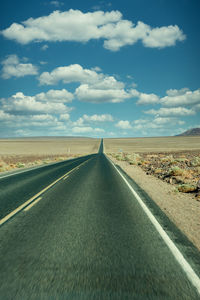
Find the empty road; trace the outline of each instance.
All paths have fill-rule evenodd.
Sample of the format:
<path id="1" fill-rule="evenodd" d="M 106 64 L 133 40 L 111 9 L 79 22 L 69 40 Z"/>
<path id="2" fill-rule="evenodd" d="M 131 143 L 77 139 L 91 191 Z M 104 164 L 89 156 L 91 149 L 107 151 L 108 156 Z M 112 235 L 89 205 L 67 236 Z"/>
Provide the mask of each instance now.
<path id="1" fill-rule="evenodd" d="M 1 211 L 0 244 L 0 299 L 70 299 L 83 299 L 87 300 L 100 299 L 104 300 L 111 299 L 115 300 L 138 299 L 181 299 L 200 299 L 200 284 L 198 289 L 198 277 L 200 273 L 200 257 L 198 252 L 169 221 L 143 192 L 120 171 L 118 171 L 103 153 L 103 141 L 99 148 L 99 153 L 68 162 L 57 164 L 7 177 L 0 178 L 0 207 Z M 192 268 L 191 274 L 187 274 L 187 267 L 183 259 L 183 266 L 178 261 L 177 254 L 172 251 L 156 228 L 133 192 L 132 187 L 156 215 L 156 217 L 169 235 L 173 244 L 178 247 L 186 260 Z M 126 182 L 121 176 L 125 176 Z"/>

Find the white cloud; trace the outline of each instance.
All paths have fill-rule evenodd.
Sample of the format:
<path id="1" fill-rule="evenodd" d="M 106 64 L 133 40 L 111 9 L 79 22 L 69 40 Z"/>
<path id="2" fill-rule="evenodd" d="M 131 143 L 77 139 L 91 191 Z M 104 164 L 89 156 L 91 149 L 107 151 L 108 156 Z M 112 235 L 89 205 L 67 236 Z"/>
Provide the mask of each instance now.
<path id="1" fill-rule="evenodd" d="M 90 116 L 85 114 L 76 121 L 72 123 L 74 124 L 72 125 L 80 127 L 82 126 L 86 126 L 89 123 L 98 123 L 109 122 L 113 122 L 113 118 L 110 114 L 106 114 L 98 115 L 97 114 L 91 115 Z"/>
<path id="2" fill-rule="evenodd" d="M 69 121 L 70 117 L 71 116 L 67 113 L 63 114 L 61 114 L 59 119 L 62 121 Z"/>
<path id="3" fill-rule="evenodd" d="M 77 64 L 67 66 L 59 67 L 50 72 L 43 72 L 39 78 L 40 83 L 47 85 L 56 84 L 61 81 L 64 83 L 78 82 L 82 84 L 77 88 L 75 92 L 75 96 L 81 101 L 98 103 L 101 102 L 123 102 L 124 100 L 132 97 L 133 96 L 124 90 L 124 83 L 116 80 L 114 76 L 109 76 L 102 73 L 98 73 L 92 69 L 84 69 L 81 65 Z"/>
<path id="4" fill-rule="evenodd" d="M 75 64 L 67 66 L 59 67 L 55 69 L 51 72 L 44 72 L 40 75 L 39 80 L 41 84 L 43 84 L 50 85 L 55 84 L 61 81 L 64 83 L 78 82 L 85 83 L 93 83 L 98 81 L 99 80 L 103 79 L 103 78 L 102 74 L 97 74 L 95 71 L 87 69 L 83 69 L 79 64 Z"/>
<path id="5" fill-rule="evenodd" d="M 176 125 L 181 125 L 185 124 L 185 122 L 175 117 L 157 117 L 157 116 L 153 119 L 140 119 L 133 121 L 133 129 L 136 130 L 149 130 L 153 129 L 158 130 L 163 130 L 161 131 L 167 130 L 170 128 L 175 128 Z"/>
<path id="6" fill-rule="evenodd" d="M 61 81 L 61 82 L 66 83 L 79 82 L 83 84 L 92 84 L 94 88 L 102 89 L 106 89 L 115 88 L 117 89 L 125 87 L 123 83 L 116 80 L 113 76 L 109 76 L 105 75 L 102 73 L 98 73 L 92 69 L 84 69 L 81 65 L 77 64 L 72 65 L 59 67 L 50 72 L 43 72 L 40 76 L 39 78 L 40 84 L 49 85 L 56 84 Z"/>
<path id="7" fill-rule="evenodd" d="M 171 107 L 184 106 L 193 106 L 197 104 L 200 104 L 200 89 L 193 91 L 188 90 L 190 89 L 184 88 L 180 90 L 173 89 L 167 91 L 167 96 L 161 98 L 161 102 L 163 106 Z"/>
<path id="8" fill-rule="evenodd" d="M 20 63 L 20 61 L 17 55 L 10 55 L 4 60 L 3 60 L 1 64 L 3 65 L 2 72 L 2 78 L 4 79 L 8 79 L 12 77 L 23 77 L 29 75 L 37 75 L 38 73 L 38 68 L 32 64 L 30 63 Z"/>
<path id="9" fill-rule="evenodd" d="M 51 113 L 55 114 L 58 113 L 66 113 L 70 111 L 71 109 L 62 103 L 52 102 L 45 102 L 37 101 L 35 96 L 27 96 L 22 93 L 23 92 L 19 92 L 7 99 L 1 99 L 2 107 L 3 110 L 8 113 L 21 114 L 28 114 Z"/>
<path id="10" fill-rule="evenodd" d="M 38 115 L 34 115 L 30 117 L 31 116 L 26 117 L 30 120 L 29 121 L 44 122 L 45 120 L 45 122 L 49 121 L 53 121 L 57 120 L 54 116 L 47 114 L 40 114 Z"/>
<path id="11" fill-rule="evenodd" d="M 159 97 L 156 95 L 152 93 L 150 94 L 143 93 L 136 90 L 137 89 L 133 89 L 129 91 L 131 92 L 130 93 L 133 97 L 137 97 L 138 99 L 137 104 L 142 105 L 146 105 L 159 103 Z"/>
<path id="12" fill-rule="evenodd" d="M 152 110 L 145 111 L 146 114 L 150 114 L 163 117 L 174 116 L 172 117 L 179 116 L 190 116 L 195 114 L 195 113 L 192 109 L 188 109 L 183 107 L 178 107 L 174 108 L 161 108 L 158 110 L 150 109 Z"/>
<path id="13" fill-rule="evenodd" d="M 98 128 L 93 128 L 88 126 L 86 127 L 73 127 L 72 130 L 73 133 L 101 133 L 105 132 L 104 129 Z"/>
<path id="14" fill-rule="evenodd" d="M 94 89 L 93 86 L 89 86 L 88 84 L 81 84 L 76 90 L 75 94 L 80 101 L 90 102 L 95 103 L 102 103 L 106 102 L 117 103 L 122 102 L 126 99 L 130 98 L 131 96 L 123 89 Z"/>
<path id="15" fill-rule="evenodd" d="M 65 89 L 61 89 L 63 90 L 49 90 L 49 91 L 45 93 L 43 92 L 35 96 L 35 99 L 41 101 L 48 101 L 61 103 L 65 103 L 70 102 L 72 101 L 74 97 L 72 93 L 69 92 Z"/>
<path id="16" fill-rule="evenodd" d="M 0 121 L 8 121 L 13 119 L 13 116 L 7 113 L 6 113 L 2 110 L 0 110 Z"/>
<path id="17" fill-rule="evenodd" d="M 82 117 L 84 121 L 89 122 L 111 122 L 113 121 L 113 117 L 109 114 L 105 114 L 99 115 L 95 114 L 90 116 L 85 114 L 86 115 L 82 115 L 84 116 Z"/>
<path id="18" fill-rule="evenodd" d="M 130 21 L 122 19 L 122 14 L 118 11 L 113 11 L 107 12 L 99 11 L 84 13 L 79 10 L 72 10 L 62 12 L 56 11 L 47 16 L 40 17 L 35 19 L 31 18 L 25 21 L 20 24 L 14 23 L 8 28 L 1 32 L 6 38 L 15 40 L 22 44 L 26 44 L 35 41 L 39 42 L 44 41 L 68 41 L 87 42 L 93 39 L 104 39 L 104 47 L 112 51 L 117 51 L 122 47 L 126 45 L 132 45 L 141 40 L 145 47 L 163 48 L 164 47 L 175 45 L 177 41 L 181 41 L 185 39 L 184 35 L 177 25 L 173 26 L 171 25 L 158 28 L 151 28 L 149 25 L 139 22 L 135 25 Z M 58 5 L 59 1 L 52 1 L 53 5 Z"/>
<path id="19" fill-rule="evenodd" d="M 129 121 L 127 120 L 122 120 L 118 122 L 115 126 L 121 129 L 131 129 L 132 127 Z"/>
<path id="20" fill-rule="evenodd" d="M 177 25 L 174 26 L 170 25 L 171 26 L 166 26 L 158 28 L 155 28 L 147 31 L 147 34 L 143 40 L 143 42 L 144 46 L 154 48 L 162 48 L 175 45 L 177 41 L 182 41 L 186 38 L 182 31 L 181 31 Z"/>
<path id="21" fill-rule="evenodd" d="M 139 101 L 138 99 L 137 104 L 143 105 L 141 104 L 147 105 L 159 103 L 159 98 L 158 96 L 154 94 L 150 94 L 140 93 L 139 97 Z"/>

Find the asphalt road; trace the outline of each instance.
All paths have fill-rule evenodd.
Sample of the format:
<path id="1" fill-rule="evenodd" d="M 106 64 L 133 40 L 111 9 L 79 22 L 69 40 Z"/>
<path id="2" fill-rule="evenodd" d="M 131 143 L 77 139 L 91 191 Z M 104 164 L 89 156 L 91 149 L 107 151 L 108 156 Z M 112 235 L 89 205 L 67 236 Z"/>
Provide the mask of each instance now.
<path id="1" fill-rule="evenodd" d="M 9 174 L 4 177 L 0 177 L 0 220 L 20 205 L 33 196 L 56 180 L 64 174 L 96 155 L 89 155 L 86 156 L 53 164 L 30 170 L 24 170 L 20 173 Z"/>
<path id="2" fill-rule="evenodd" d="M 63 178 L 41 195 L 41 199 L 35 205 L 27 207 L 1 226 L 0 231 L 0 299 L 67 299 L 104 300 L 111 299 L 115 300 L 138 299 L 181 299 L 200 299 L 200 295 L 172 254 L 131 192 L 127 185 L 103 153 L 103 144 L 102 142 L 98 154 L 87 158 L 86 162 Z M 64 169 L 58 177 L 69 171 L 70 166 L 61 164 Z M 0 206 L 5 207 L 6 200 L 1 195 Z M 181 245 L 188 254 L 190 244 Z M 194 261 L 193 267 L 199 272 L 199 263 Z M 34 181 L 40 174 L 40 172 L 33 176 Z M 9 178 L 12 186 L 14 176 Z M 14 202 L 20 201 L 16 194 Z M 173 234 L 176 241 L 176 229 Z M 25 179 L 24 183 L 25 187 L 27 183 Z M 37 184 L 33 184 L 34 190 Z M 178 237 L 179 244 L 181 239 Z"/>

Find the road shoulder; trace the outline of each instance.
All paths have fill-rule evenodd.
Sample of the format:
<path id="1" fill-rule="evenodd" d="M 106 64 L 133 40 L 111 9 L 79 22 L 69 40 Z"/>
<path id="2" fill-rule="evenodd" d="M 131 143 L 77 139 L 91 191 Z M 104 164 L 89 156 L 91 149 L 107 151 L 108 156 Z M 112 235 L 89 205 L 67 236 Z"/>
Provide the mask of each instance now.
<path id="1" fill-rule="evenodd" d="M 187 194 L 179 193 L 175 191 L 174 187 L 169 184 L 158 179 L 151 175 L 147 175 L 140 167 L 131 165 L 123 161 L 119 161 L 108 155 L 108 156 L 115 164 L 120 166 L 154 201 L 169 218 L 187 237 L 200 251 L 200 202 L 194 200 L 192 196 Z"/>

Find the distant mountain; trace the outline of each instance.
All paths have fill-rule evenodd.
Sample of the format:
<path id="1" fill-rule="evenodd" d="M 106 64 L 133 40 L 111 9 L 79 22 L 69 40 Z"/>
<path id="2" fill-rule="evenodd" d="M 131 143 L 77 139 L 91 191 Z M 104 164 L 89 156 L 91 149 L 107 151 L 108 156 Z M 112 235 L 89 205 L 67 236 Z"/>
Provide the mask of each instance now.
<path id="1" fill-rule="evenodd" d="M 200 128 L 193 128 L 191 129 L 186 131 L 181 134 L 177 135 L 178 136 L 200 136 Z"/>

